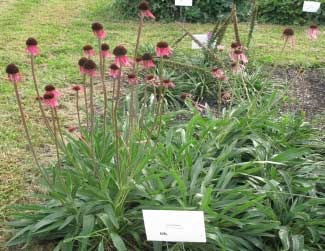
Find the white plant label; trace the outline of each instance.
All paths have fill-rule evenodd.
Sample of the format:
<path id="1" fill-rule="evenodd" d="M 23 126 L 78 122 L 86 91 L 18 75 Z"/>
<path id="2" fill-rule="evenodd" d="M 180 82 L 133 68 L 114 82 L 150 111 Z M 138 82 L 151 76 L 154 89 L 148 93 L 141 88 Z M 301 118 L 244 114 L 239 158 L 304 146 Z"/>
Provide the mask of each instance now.
<path id="1" fill-rule="evenodd" d="M 175 5 L 178 6 L 191 6 L 193 5 L 193 1 L 191 0 L 175 0 Z"/>
<path id="2" fill-rule="evenodd" d="M 318 11 L 320 8 L 321 3 L 320 2 L 310 1 L 304 1 L 303 10 L 303 12 L 310 12 L 314 13 L 318 12 Z"/>
<path id="3" fill-rule="evenodd" d="M 193 35 L 200 43 L 206 47 L 208 43 L 208 35 L 206 34 L 199 34 L 197 35 Z M 193 39 L 192 41 L 192 49 L 202 49 Z"/>
<path id="4" fill-rule="evenodd" d="M 143 210 L 143 216 L 147 239 L 149 241 L 183 242 L 202 243 L 206 243 L 206 236 L 204 218 L 204 212 L 200 211 L 184 211 L 162 210 Z"/>

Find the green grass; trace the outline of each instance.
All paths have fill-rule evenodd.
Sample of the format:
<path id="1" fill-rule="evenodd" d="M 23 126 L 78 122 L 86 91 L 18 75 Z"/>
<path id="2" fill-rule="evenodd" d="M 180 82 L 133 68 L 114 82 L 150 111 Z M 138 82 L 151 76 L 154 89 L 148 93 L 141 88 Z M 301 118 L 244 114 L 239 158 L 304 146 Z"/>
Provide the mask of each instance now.
<path id="1" fill-rule="evenodd" d="M 39 147 L 38 151 L 42 159 L 46 161 L 51 159 L 50 145 L 41 124 L 33 90 L 27 57 L 25 53 L 25 40 L 32 35 L 38 39 L 42 54 L 37 60 L 38 75 L 42 87 L 48 84 L 54 84 L 62 88 L 67 87 L 74 83 L 78 83 L 80 79 L 76 62 L 82 54 L 81 47 L 88 43 L 97 45 L 89 26 L 94 21 L 100 21 L 104 24 L 108 33 L 108 41 L 112 48 L 121 42 L 129 48 L 133 48 L 136 38 L 137 21 L 115 21 L 106 0 L 98 0 L 96 5 L 90 0 L 8 0 L 0 2 L 0 23 L 2 28 L 0 35 L 0 69 L 2 69 L 1 77 L 5 78 L 4 68 L 9 63 L 13 62 L 19 65 L 25 80 L 21 85 L 21 90 L 29 124 L 35 144 Z M 31 191 L 35 188 L 37 175 L 32 167 L 33 163 L 30 153 L 26 150 L 27 146 L 21 126 L 12 86 L 1 78 L 0 83 L 0 194 L 0 219 L 5 219 L 7 205 L 20 201 Z M 295 27 L 297 44 L 295 48 L 288 48 L 284 54 L 280 55 L 281 48 L 283 44 L 281 37 L 283 26 L 269 25 L 258 25 L 254 36 L 250 57 L 259 62 L 271 62 L 279 64 L 301 64 L 309 66 L 323 64 L 325 59 L 325 38 L 323 33 L 317 42 L 310 42 L 306 37 L 305 33 L 306 27 Z M 162 39 L 171 43 L 182 34 L 182 30 L 175 24 L 146 22 L 143 34 L 143 41 L 153 44 Z M 209 32 L 214 24 L 186 24 L 187 29 L 195 34 Z M 189 49 L 192 42 L 187 38 L 180 46 L 179 51 L 186 53 L 193 52 Z M 65 95 L 61 113 L 69 113 L 69 96 Z M 230 29 L 223 44 L 228 45 L 234 38 Z M 248 25 L 244 24 L 240 26 L 245 35 Z M 67 119 L 64 126 L 70 126 Z"/>

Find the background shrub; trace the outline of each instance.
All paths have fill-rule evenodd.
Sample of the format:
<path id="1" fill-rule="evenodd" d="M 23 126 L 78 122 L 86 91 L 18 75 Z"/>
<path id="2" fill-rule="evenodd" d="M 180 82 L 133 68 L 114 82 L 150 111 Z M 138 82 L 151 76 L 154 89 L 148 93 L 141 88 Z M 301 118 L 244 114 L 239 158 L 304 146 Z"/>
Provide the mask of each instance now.
<path id="1" fill-rule="evenodd" d="M 323 10 L 316 14 L 303 13 L 302 10 L 304 0 L 259 0 L 259 20 L 263 22 L 267 22 L 281 24 L 309 24 L 311 19 L 315 19 L 316 22 L 321 23 L 325 23 L 325 11 Z M 212 22 L 226 17 L 230 12 L 232 4 L 232 1 L 228 0 L 196 0 L 193 7 L 186 7 L 183 14 L 187 21 L 192 22 Z M 174 5 L 174 0 L 150 0 L 151 7 L 158 19 L 169 21 L 180 20 L 181 8 Z M 115 6 L 124 17 L 135 16 L 136 11 L 139 0 L 115 0 Z M 241 21 L 246 21 L 249 16 L 250 12 L 251 1 L 243 0 L 238 0 L 238 16 Z"/>

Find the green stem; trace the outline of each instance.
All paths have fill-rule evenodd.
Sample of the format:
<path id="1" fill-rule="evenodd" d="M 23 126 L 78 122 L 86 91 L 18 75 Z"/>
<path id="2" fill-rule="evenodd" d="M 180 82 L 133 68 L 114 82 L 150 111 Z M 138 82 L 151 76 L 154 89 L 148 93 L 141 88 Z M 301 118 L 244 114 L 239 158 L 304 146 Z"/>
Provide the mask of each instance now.
<path id="1" fill-rule="evenodd" d="M 57 135 L 56 124 L 56 120 L 55 115 L 53 107 L 51 110 L 52 120 L 53 126 L 53 130 L 55 137 L 55 142 L 56 150 L 57 160 L 58 166 L 60 169 L 61 165 L 59 150 L 59 147 Z"/>
<path id="2" fill-rule="evenodd" d="M 78 119 L 79 129 L 80 130 L 82 129 L 80 116 L 79 101 L 79 91 L 76 91 L 76 103 L 77 115 Z"/>
<path id="3" fill-rule="evenodd" d="M 237 6 L 235 0 L 233 0 L 233 10 L 232 14 L 233 20 L 234 29 L 236 40 L 237 43 L 241 43 L 239 32 L 238 22 L 237 13 Z"/>
<path id="4" fill-rule="evenodd" d="M 35 70 L 35 66 L 34 57 L 35 56 L 31 55 L 31 68 L 33 81 L 35 90 L 38 98 L 37 97 L 38 102 L 42 117 L 44 121 L 47 128 L 52 135 L 53 137 L 53 132 L 51 128 L 50 124 L 45 114 L 45 112 L 40 98 L 38 97 L 41 97 L 40 94 L 37 81 Z"/>
<path id="5" fill-rule="evenodd" d="M 86 77 L 85 73 L 83 76 L 83 80 L 84 94 L 85 111 L 86 118 L 87 130 L 88 132 L 89 128 L 89 116 L 88 109 L 87 94 L 86 78 Z"/>
<path id="6" fill-rule="evenodd" d="M 101 44 L 101 39 L 98 39 L 99 52 L 100 64 L 100 72 L 102 84 L 104 97 L 104 111 L 103 115 L 104 127 L 104 135 L 106 135 L 107 119 L 107 92 L 105 82 L 104 70 L 105 60 L 103 57 L 102 53 Z"/>
<path id="7" fill-rule="evenodd" d="M 90 125 L 90 137 L 91 153 L 93 158 L 95 157 L 95 153 L 94 138 L 94 126 L 95 118 L 94 101 L 94 97 L 93 99 L 94 93 L 93 79 L 94 78 L 90 77 L 90 110 L 91 114 Z"/>

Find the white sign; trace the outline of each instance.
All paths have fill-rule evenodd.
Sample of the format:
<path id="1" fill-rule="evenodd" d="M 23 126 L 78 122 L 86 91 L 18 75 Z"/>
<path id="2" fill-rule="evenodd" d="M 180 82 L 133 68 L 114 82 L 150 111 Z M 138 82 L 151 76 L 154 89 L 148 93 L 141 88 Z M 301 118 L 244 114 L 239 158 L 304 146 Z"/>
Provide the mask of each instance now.
<path id="1" fill-rule="evenodd" d="M 318 11 L 320 8 L 321 3 L 320 2 L 310 1 L 305 1 L 303 7 L 303 11 L 306 12 L 311 12 L 315 13 L 318 12 Z"/>
<path id="2" fill-rule="evenodd" d="M 193 1 L 191 0 L 175 0 L 175 5 L 178 6 L 191 6 L 193 5 Z"/>
<path id="3" fill-rule="evenodd" d="M 206 47 L 207 47 L 208 41 L 208 35 L 206 34 L 201 34 L 197 35 L 193 35 L 200 43 Z M 192 41 L 192 49 L 202 49 L 193 39 Z"/>
<path id="4" fill-rule="evenodd" d="M 160 210 L 143 210 L 143 215 L 146 233 L 148 241 L 156 241 L 179 242 L 206 243 L 206 236 L 204 218 L 204 213 L 201 211 L 182 211 Z"/>

